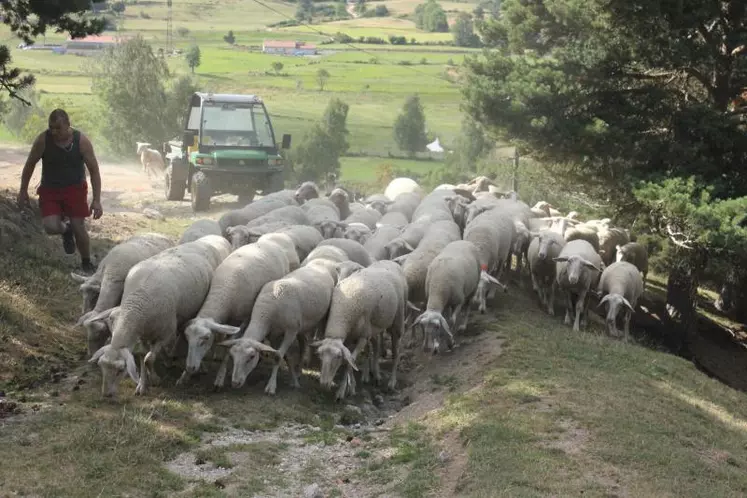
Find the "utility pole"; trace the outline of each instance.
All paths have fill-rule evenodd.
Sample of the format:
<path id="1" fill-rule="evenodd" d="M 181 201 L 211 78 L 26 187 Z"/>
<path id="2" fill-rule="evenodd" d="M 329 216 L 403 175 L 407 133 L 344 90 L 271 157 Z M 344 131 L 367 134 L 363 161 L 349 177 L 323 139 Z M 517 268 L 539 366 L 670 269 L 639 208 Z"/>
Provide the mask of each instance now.
<path id="1" fill-rule="evenodd" d="M 167 16 L 166 47 L 166 52 L 168 56 L 173 52 L 173 43 L 172 20 L 172 0 L 167 0 Z"/>

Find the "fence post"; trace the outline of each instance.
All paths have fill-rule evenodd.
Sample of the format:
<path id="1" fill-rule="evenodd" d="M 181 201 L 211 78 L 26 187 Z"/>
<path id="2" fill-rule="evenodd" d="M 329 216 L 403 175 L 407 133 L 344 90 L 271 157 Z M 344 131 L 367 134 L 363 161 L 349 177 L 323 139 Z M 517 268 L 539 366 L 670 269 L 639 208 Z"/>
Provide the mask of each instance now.
<path id="1" fill-rule="evenodd" d="M 513 160 L 513 167 L 512 186 L 512 190 L 518 194 L 518 177 L 519 159 L 519 155 L 518 148 L 515 148 Z"/>

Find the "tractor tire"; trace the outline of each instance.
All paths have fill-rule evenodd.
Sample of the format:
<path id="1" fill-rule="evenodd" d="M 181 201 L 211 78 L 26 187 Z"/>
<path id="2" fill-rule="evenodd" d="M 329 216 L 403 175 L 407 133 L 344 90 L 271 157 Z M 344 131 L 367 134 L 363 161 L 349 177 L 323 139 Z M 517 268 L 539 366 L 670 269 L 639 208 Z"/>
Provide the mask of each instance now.
<path id="1" fill-rule="evenodd" d="M 263 195 L 265 195 L 283 190 L 285 185 L 284 184 L 284 175 L 282 171 L 278 173 L 274 173 L 269 176 L 266 188 L 263 191 Z"/>
<path id="2" fill-rule="evenodd" d="M 166 199 L 170 201 L 180 201 L 184 199 L 186 187 L 187 173 L 186 168 L 177 162 L 171 161 L 164 172 L 165 194 Z"/>
<path id="3" fill-rule="evenodd" d="M 193 212 L 207 211 L 209 209 L 212 192 L 207 176 L 203 172 L 199 171 L 193 174 L 191 184 L 191 201 Z"/>

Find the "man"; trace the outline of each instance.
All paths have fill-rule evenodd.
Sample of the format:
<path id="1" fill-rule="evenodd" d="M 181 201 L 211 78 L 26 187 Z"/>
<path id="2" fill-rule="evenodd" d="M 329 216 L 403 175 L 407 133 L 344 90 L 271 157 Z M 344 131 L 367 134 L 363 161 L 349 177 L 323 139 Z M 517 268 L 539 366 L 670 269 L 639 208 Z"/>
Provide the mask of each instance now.
<path id="1" fill-rule="evenodd" d="M 76 246 L 81 257 L 81 265 L 83 272 L 90 274 L 96 271 L 90 259 L 90 243 L 84 220 L 93 214 L 93 219 L 99 219 L 103 213 L 101 202 L 101 180 L 98 164 L 91 141 L 79 131 L 71 127 L 68 114 L 63 109 L 56 109 L 49 115 L 49 129 L 41 133 L 35 140 L 23 169 L 20 190 L 18 196 L 18 204 L 22 207 L 29 205 L 28 187 L 37 163 L 42 160 L 41 184 L 37 191 L 43 226 L 47 234 L 62 234 L 64 251 L 68 254 L 74 254 Z M 87 200 L 88 185 L 86 179 L 85 166 L 90 173 L 93 195 L 90 207 Z"/>

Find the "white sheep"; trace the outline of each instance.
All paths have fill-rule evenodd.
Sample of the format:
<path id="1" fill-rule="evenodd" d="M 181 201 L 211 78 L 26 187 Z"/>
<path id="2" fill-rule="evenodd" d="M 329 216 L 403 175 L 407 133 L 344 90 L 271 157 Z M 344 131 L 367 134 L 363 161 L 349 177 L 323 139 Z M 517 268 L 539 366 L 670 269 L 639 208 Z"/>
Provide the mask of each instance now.
<path id="1" fill-rule="evenodd" d="M 400 193 L 387 208 L 387 212 L 401 212 L 410 221 L 416 209 L 420 203 L 423 197 L 420 191 L 408 192 Z"/>
<path id="2" fill-rule="evenodd" d="M 269 225 L 265 225 L 261 227 L 256 227 L 249 230 L 250 242 L 254 242 L 265 234 L 274 233 L 286 235 L 291 239 L 295 246 L 299 261 L 303 261 L 314 248 L 324 239 L 316 228 L 306 225 L 293 225 L 276 228 L 272 230 L 264 230 Z"/>
<path id="3" fill-rule="evenodd" d="M 533 288 L 537 293 L 542 304 L 550 315 L 554 315 L 556 264 L 553 259 L 558 257 L 566 242 L 562 235 L 549 230 L 545 230 L 538 233 L 532 233 L 533 237 L 527 252 L 527 262 L 529 267 Z"/>
<path id="4" fill-rule="evenodd" d="M 599 237 L 597 231 L 597 227 L 585 223 L 581 223 L 571 227 L 570 227 L 565 231 L 564 236 L 567 243 L 576 240 L 582 240 L 586 241 L 597 251 L 599 251 Z"/>
<path id="5" fill-rule="evenodd" d="M 401 228 L 391 225 L 385 225 L 376 229 L 364 244 L 364 246 L 374 259 L 379 260 L 389 259 L 389 254 L 386 247 L 389 242 L 401 234 Z"/>
<path id="6" fill-rule="evenodd" d="M 333 246 L 343 250 L 347 255 L 349 259 L 365 267 L 370 266 L 374 261 L 372 257 L 365 247 L 358 242 L 350 239 L 333 238 L 331 239 L 327 239 L 319 243 L 317 247 Z"/>
<path id="7" fill-rule="evenodd" d="M 403 228 L 408 225 L 409 221 L 406 215 L 400 212 L 396 211 L 394 212 L 388 212 L 382 216 L 376 224 L 376 227 L 389 226 L 393 226 L 399 228 Z"/>
<path id="8" fill-rule="evenodd" d="M 272 225 L 279 228 L 283 226 L 299 225 L 309 225 L 310 221 L 305 211 L 301 207 L 292 205 L 278 208 L 271 211 L 250 221 L 246 225 L 229 227 L 225 232 L 226 236 L 231 242 L 233 248 L 235 249 L 249 243 L 251 229 L 267 225 Z"/>
<path id="9" fill-rule="evenodd" d="M 603 227 L 598 231 L 599 243 L 599 252 L 605 265 L 608 266 L 616 261 L 616 246 L 622 246 L 630 242 L 629 234 L 625 230 L 615 227 Z"/>
<path id="10" fill-rule="evenodd" d="M 415 221 L 406 226 L 400 235 L 391 240 L 385 247 L 388 255 L 388 259 L 395 259 L 413 251 L 420 242 L 431 225 L 431 221 Z"/>
<path id="11" fill-rule="evenodd" d="M 648 252 L 645 246 L 637 242 L 630 242 L 623 245 L 618 245 L 616 248 L 616 262 L 625 261 L 634 264 L 643 275 L 643 280 L 644 288 L 647 280 L 648 266 Z"/>
<path id="12" fill-rule="evenodd" d="M 339 207 L 331 200 L 324 198 L 318 198 L 306 202 L 302 207 L 304 209 L 309 220 L 309 224 L 317 228 L 325 239 L 333 237 L 338 227 L 338 223 L 340 220 L 340 214 Z"/>
<path id="13" fill-rule="evenodd" d="M 612 264 L 603 271 L 598 284 L 597 291 L 601 298 L 598 306 L 602 307 L 606 302 L 608 309 L 605 322 L 607 333 L 614 337 L 618 337 L 616 323 L 621 307 L 624 307 L 624 340 L 628 341 L 630 321 L 638 302 L 644 291 L 644 284 L 637 267 L 631 263 L 624 261 L 620 261 Z"/>
<path id="14" fill-rule="evenodd" d="M 199 219 L 191 224 L 183 233 L 177 244 L 180 244 L 197 240 L 202 237 L 208 235 L 222 235 L 222 229 L 217 221 L 210 219 Z"/>
<path id="15" fill-rule="evenodd" d="M 340 263 L 350 261 L 348 254 L 342 249 L 338 247 L 330 245 L 319 246 L 310 252 L 306 258 L 302 261 L 301 266 L 305 266 L 315 259 L 328 259 Z"/>
<path id="16" fill-rule="evenodd" d="M 580 239 L 567 242 L 558 256 L 553 259 L 556 263 L 556 285 L 566 293 L 566 309 L 564 324 L 568 326 L 571 322 L 571 312 L 575 311 L 575 319 L 573 323 L 573 330 L 577 332 L 580 328 L 580 321 L 583 313 L 585 319 L 588 312 L 588 291 L 595 289 L 602 271 L 602 260 L 591 244 L 584 240 Z"/>
<path id="17" fill-rule="evenodd" d="M 385 189 L 384 196 L 390 200 L 394 201 L 399 194 L 406 193 L 418 193 L 422 194 L 422 189 L 416 181 L 406 177 L 398 177 L 391 180 Z"/>
<path id="18" fill-rule="evenodd" d="M 353 210 L 349 216 L 343 219 L 344 222 L 349 224 L 356 223 L 363 223 L 372 230 L 376 229 L 376 224 L 382 216 L 382 213 L 378 210 L 368 206 L 363 206 L 362 208 Z"/>
<path id="19" fill-rule="evenodd" d="M 98 364 L 102 371 L 102 395 L 115 396 L 119 379 L 125 372 L 137 383 L 136 394 L 146 394 L 150 381 L 157 382 L 154 366 L 157 355 L 167 346 L 176 342 L 178 330 L 199 311 L 208 293 L 214 270 L 231 252 L 230 243 L 222 237 L 213 235 L 168 249 L 134 266 L 128 273 L 120 306 L 103 312 L 98 318 L 104 318 L 117 309 L 118 316 L 114 323 L 111 342 L 95 352 L 89 362 Z M 141 371 L 139 377 L 131 350 L 139 342 L 150 349 L 141 362 Z"/>
<path id="20" fill-rule="evenodd" d="M 350 223 L 346 221 L 343 224 L 344 230 L 342 234 L 343 238 L 354 240 L 362 244 L 365 244 L 367 240 L 371 237 L 373 233 L 371 228 L 363 223 L 355 222 Z"/>
<path id="21" fill-rule="evenodd" d="M 159 175 L 163 175 L 166 168 L 161 153 L 157 150 L 150 148 L 151 144 L 144 142 L 136 142 L 137 146 L 137 153 L 140 158 L 143 167 L 143 171 L 147 174 L 148 178 L 151 178 L 151 172 L 155 173 Z"/>
<path id="22" fill-rule="evenodd" d="M 479 256 L 480 279 L 476 299 L 480 312 L 485 314 L 488 299 L 493 297 L 494 291 L 491 284 L 501 287 L 506 291 L 505 286 L 499 282 L 502 276 L 506 260 L 510 257 L 513 238 L 513 224 L 509 216 L 496 210 L 482 213 L 472 220 L 464 229 L 463 240 L 471 242 L 477 248 Z"/>
<path id="23" fill-rule="evenodd" d="M 196 316 L 187 322 L 184 333 L 188 343 L 188 350 L 185 369 L 177 384 L 182 383 L 198 370 L 205 355 L 212 347 L 216 334 L 225 335 L 234 335 L 238 330 L 237 326 L 250 317 L 256 298 L 263 286 L 269 282 L 282 278 L 292 270 L 285 249 L 272 240 L 261 239 L 256 243 L 244 246 L 231 253 L 215 270 L 208 294 Z"/>
<path id="24" fill-rule="evenodd" d="M 478 249 L 472 242 L 465 240 L 458 240 L 448 244 L 433 260 L 428 267 L 425 286 L 427 297 L 426 311 L 413 321 L 413 329 L 420 324 L 423 330 L 423 351 L 434 352 L 439 351 L 441 338 L 445 337 L 448 348 L 453 349 L 454 341 L 451 329 L 461 332 L 465 330 L 469 319 L 470 305 L 472 298 L 476 296 L 479 281 L 481 277 L 480 256 Z M 451 325 L 444 315 L 450 316 Z M 463 320 L 459 320 L 463 312 Z"/>
<path id="25" fill-rule="evenodd" d="M 450 243 L 461 238 L 461 233 L 458 225 L 453 221 L 439 221 L 434 223 L 413 252 L 393 260 L 402 264 L 404 273 L 407 280 L 410 299 L 416 305 L 426 301 L 425 284 L 428 267 L 435 257 Z"/>
<path id="26" fill-rule="evenodd" d="M 368 267 L 357 271 L 339 281 L 333 292 L 323 339 L 314 343 L 321 361 L 320 384 L 326 388 L 331 388 L 337 370 L 345 361 L 346 369 L 336 395 L 339 400 L 349 393 L 354 394 L 353 370 L 357 371 L 356 359 L 372 341 L 376 345 L 365 363 L 373 366 L 374 381 L 381 381 L 378 365 L 381 332 L 388 331 L 392 340 L 393 363 L 388 387 L 393 390 L 396 386 L 396 374 L 399 362 L 399 341 L 404 333 L 405 307 L 408 299 L 407 284 L 401 267 L 392 261 L 379 261 Z M 363 382 L 368 382 L 367 367 L 364 371 Z M 351 352 L 346 343 L 356 345 Z"/>
<path id="27" fill-rule="evenodd" d="M 95 316 L 120 304 L 124 287 L 125 280 L 130 269 L 138 263 L 167 249 L 174 246 L 173 241 L 164 235 L 156 233 L 148 233 L 134 236 L 122 242 L 110 250 L 99 264 L 96 272 L 88 278 L 73 272 L 70 276 L 77 282 L 81 282 L 80 291 L 83 296 L 83 314 L 75 325 L 82 325 L 86 328 L 89 357 L 105 344 L 110 332 L 107 320 L 91 320 Z"/>
<path id="28" fill-rule="evenodd" d="M 310 262 L 283 278 L 265 284 L 255 301 L 250 320 L 243 337 L 222 342 L 221 345 L 229 347 L 229 353 L 233 359 L 232 387 L 237 388 L 243 386 L 249 373 L 256 367 L 262 352 L 268 353 L 275 357 L 272 374 L 265 388 L 266 393 L 275 395 L 277 384 L 277 376 L 280 364 L 284 358 L 287 362 L 293 387 L 299 387 L 301 357 L 292 359 L 286 353 L 298 339 L 300 352 L 304 350 L 309 336 L 325 318 L 328 312 L 333 291 L 338 279 L 338 262 L 323 258 L 318 258 Z M 223 386 L 226 370 L 222 365 L 215 382 L 215 386 Z M 272 340 L 282 339 L 280 346 L 275 349 L 263 343 L 267 339 Z"/>

